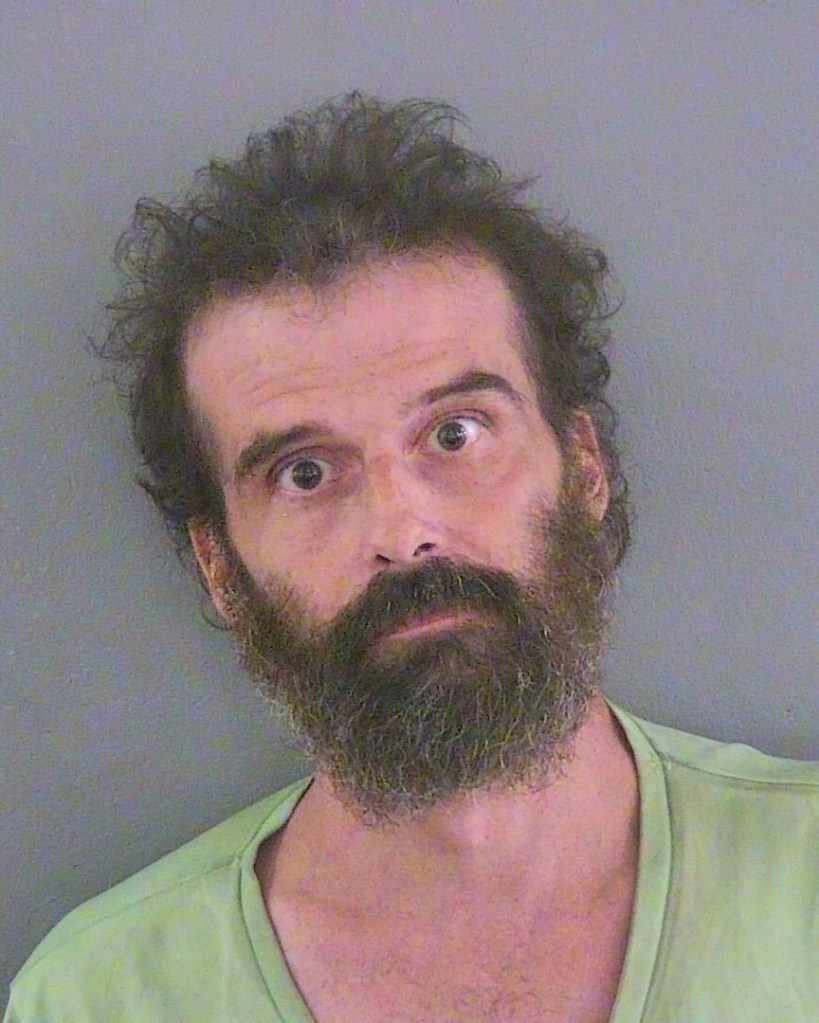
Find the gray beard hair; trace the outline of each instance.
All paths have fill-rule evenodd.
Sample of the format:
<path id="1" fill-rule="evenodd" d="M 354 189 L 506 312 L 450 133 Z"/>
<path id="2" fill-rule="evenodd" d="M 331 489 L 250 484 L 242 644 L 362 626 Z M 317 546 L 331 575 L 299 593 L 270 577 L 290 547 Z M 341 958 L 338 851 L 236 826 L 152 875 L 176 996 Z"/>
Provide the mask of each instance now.
<path id="1" fill-rule="evenodd" d="M 326 626 L 314 625 L 291 589 L 276 579 L 259 589 L 230 545 L 226 546 L 232 580 L 227 596 L 243 662 L 274 706 L 285 711 L 292 730 L 348 808 L 367 823 L 395 822 L 433 805 L 479 789 L 534 788 L 549 783 L 570 751 L 572 739 L 585 717 L 595 691 L 606 622 L 605 599 L 613 572 L 598 522 L 592 520 L 569 483 L 554 514 L 539 513 L 533 533 L 532 571 L 524 582 L 505 572 L 434 557 L 409 570 L 385 570 Z M 389 633 L 418 617 L 443 611 L 468 612 L 470 617 L 450 628 L 404 640 L 389 640 Z"/>

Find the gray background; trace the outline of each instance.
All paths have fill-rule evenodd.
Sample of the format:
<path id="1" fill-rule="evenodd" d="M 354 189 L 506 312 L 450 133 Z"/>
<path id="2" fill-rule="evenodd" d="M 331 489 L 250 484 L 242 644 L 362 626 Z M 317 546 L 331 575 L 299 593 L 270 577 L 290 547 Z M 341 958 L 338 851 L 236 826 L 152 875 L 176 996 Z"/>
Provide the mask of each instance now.
<path id="1" fill-rule="evenodd" d="M 611 694 L 638 712 L 663 722 L 795 757 L 819 757 L 817 674 L 817 338 L 819 291 L 819 15 L 815 3 L 655 3 L 456 0 L 300 2 L 32 0 L 4 4 L 0 20 L 2 122 L 2 365 L 0 697 L 2 701 L 2 972 L 5 979 L 63 912 L 291 777 L 300 770 L 237 668 L 227 640 L 201 622 L 197 590 L 174 560 L 159 523 L 136 487 L 122 416 L 82 344 L 113 284 L 109 253 L 139 195 L 172 196 L 211 154 L 236 152 L 245 135 L 298 106 L 357 87 L 386 96 L 433 95 L 459 104 L 474 125 L 471 143 L 495 153 L 516 171 L 540 173 L 539 198 L 592 234 L 610 251 L 627 303 L 616 321 L 616 386 L 639 511 L 638 543 L 624 573 L 607 672 Z"/>

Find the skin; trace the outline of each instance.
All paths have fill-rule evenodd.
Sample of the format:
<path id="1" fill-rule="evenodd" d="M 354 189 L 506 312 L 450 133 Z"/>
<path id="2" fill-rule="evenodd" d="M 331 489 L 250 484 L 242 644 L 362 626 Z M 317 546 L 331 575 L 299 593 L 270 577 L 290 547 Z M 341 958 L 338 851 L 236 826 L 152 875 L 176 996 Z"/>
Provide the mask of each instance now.
<path id="1" fill-rule="evenodd" d="M 199 319 L 190 332 L 187 366 L 189 388 L 216 441 L 231 540 L 253 576 L 261 580 L 274 572 L 290 581 L 319 620 L 326 621 L 365 586 L 375 572 L 409 563 L 419 552 L 466 559 L 525 574 L 531 511 L 540 499 L 553 506 L 560 485 L 563 459 L 556 436 L 542 417 L 520 351 L 518 314 L 501 279 L 488 265 L 435 257 L 372 267 L 319 296 L 304 290 L 215 304 Z M 280 453 L 287 458 L 300 452 L 331 464 L 335 479 L 310 492 L 297 492 L 266 476 L 276 465 L 264 463 L 240 480 L 234 466 L 258 433 L 280 432 L 310 421 L 327 425 L 315 437 Z M 429 405 L 419 403 L 427 391 L 456 380 L 472 369 L 503 376 L 520 396 L 519 402 L 492 391 L 455 395 Z M 591 424 L 578 416 L 577 432 L 590 476 L 590 499 L 601 517 L 608 497 Z M 438 449 L 434 427 L 462 415 L 475 440 L 455 455 Z M 193 541 L 208 573 L 209 561 L 201 529 L 193 529 Z"/>
<path id="2" fill-rule="evenodd" d="M 555 505 L 566 462 L 556 436 L 541 414 L 524 361 L 518 310 L 498 272 L 479 257 L 428 254 L 370 264 L 318 294 L 302 288 L 213 303 L 192 325 L 188 336 L 187 377 L 191 397 L 214 438 L 231 540 L 256 582 L 285 578 L 314 622 L 325 623 L 364 588 L 376 572 L 399 570 L 422 557 L 443 556 L 503 569 L 525 579 L 529 568 L 533 511 Z M 483 1018 L 475 1005 L 507 1005 L 486 1018 L 597 1021 L 608 1020 L 625 954 L 637 861 L 637 783 L 630 752 L 610 713 L 598 697 L 575 739 L 571 757 L 551 785 L 536 791 L 481 792 L 451 799 L 396 826 L 369 827 L 349 811 L 320 772 L 283 833 L 264 844 L 257 866 L 263 896 L 297 982 L 319 1022 L 397 1018 L 396 1005 L 409 998 L 414 1022 Z M 586 485 L 588 510 L 599 519 L 607 509 L 608 487 L 591 420 L 578 412 L 571 441 Z M 225 564 L 218 538 L 203 522 L 191 526 L 192 543 L 215 603 L 229 622 L 230 606 L 224 599 Z M 506 382 L 444 394 L 476 372 Z M 301 435 L 272 455 L 270 440 L 307 425 Z M 441 425 L 455 422 L 465 442 L 452 451 Z M 416 629 L 458 628 L 457 620 L 414 622 Z M 321 475 L 318 487 L 299 489 L 305 474 Z"/>

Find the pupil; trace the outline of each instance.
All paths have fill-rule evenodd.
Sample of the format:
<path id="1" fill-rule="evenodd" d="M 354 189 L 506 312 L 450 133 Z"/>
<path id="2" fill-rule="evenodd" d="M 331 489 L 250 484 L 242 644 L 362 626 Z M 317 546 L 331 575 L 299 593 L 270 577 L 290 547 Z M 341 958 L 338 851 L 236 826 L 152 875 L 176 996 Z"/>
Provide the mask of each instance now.
<path id="1" fill-rule="evenodd" d="M 292 479 L 295 485 L 301 489 L 309 490 L 315 488 L 321 481 L 322 475 L 322 471 L 319 465 L 314 461 L 304 461 L 296 464 L 292 470 Z"/>
<path id="2" fill-rule="evenodd" d="M 440 445 L 444 448 L 451 450 L 455 450 L 463 446 L 467 439 L 467 432 L 465 426 L 456 421 L 443 424 L 439 429 L 437 434 Z"/>

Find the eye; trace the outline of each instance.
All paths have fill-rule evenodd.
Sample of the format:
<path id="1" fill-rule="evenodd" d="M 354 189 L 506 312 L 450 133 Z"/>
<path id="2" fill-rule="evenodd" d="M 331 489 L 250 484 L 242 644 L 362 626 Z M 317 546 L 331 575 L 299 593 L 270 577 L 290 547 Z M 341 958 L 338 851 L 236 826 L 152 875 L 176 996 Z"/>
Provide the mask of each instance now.
<path id="1" fill-rule="evenodd" d="M 289 464 L 275 474 L 276 485 L 281 489 L 290 493 L 302 493 L 312 491 L 317 488 L 331 476 L 331 467 L 329 463 L 322 459 L 310 457 L 311 458 L 302 458 Z"/>
<path id="2" fill-rule="evenodd" d="M 474 417 L 468 416 L 458 416 L 440 423 L 433 431 L 433 446 L 444 452 L 456 452 L 476 441 L 482 429 L 482 423 Z"/>

